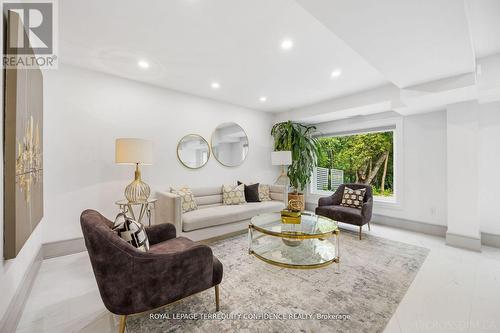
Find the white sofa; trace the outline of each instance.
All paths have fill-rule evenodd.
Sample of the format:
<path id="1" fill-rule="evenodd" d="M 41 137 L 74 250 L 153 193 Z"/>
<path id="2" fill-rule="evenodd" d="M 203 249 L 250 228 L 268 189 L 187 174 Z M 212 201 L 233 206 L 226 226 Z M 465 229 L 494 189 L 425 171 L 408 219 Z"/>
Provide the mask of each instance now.
<path id="1" fill-rule="evenodd" d="M 263 213 L 281 211 L 286 205 L 287 194 L 285 186 L 270 185 L 270 193 L 271 201 L 267 201 L 247 203 L 239 205 L 224 205 L 222 202 L 222 186 L 207 187 L 199 188 L 191 188 L 198 206 L 197 210 L 182 213 L 181 204 L 181 199 L 178 195 L 167 192 L 156 192 L 156 198 L 158 199 L 155 209 L 155 223 L 162 223 L 166 222 L 173 223 L 176 227 L 177 235 L 185 236 L 195 241 L 206 239 L 241 230 L 248 228 L 249 221 L 254 216 Z"/>

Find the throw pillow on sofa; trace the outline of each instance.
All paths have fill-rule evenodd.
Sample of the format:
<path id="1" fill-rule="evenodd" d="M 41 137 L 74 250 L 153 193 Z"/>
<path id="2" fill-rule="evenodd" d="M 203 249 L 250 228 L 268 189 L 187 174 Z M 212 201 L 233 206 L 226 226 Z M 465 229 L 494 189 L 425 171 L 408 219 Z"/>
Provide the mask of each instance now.
<path id="1" fill-rule="evenodd" d="M 270 186 L 265 184 L 259 184 L 259 200 L 262 201 L 270 201 L 272 200 L 270 196 Z"/>
<path id="2" fill-rule="evenodd" d="M 341 203 L 341 206 L 356 208 L 360 209 L 362 208 L 366 189 L 359 189 L 355 190 L 348 187 L 345 187 Z"/>
<path id="3" fill-rule="evenodd" d="M 246 203 L 244 189 L 244 184 L 241 184 L 236 186 L 230 185 L 223 185 L 223 204 L 226 205 L 235 205 L 242 204 Z"/>
<path id="4" fill-rule="evenodd" d="M 197 204 L 191 189 L 187 187 L 175 188 L 170 187 L 170 192 L 174 194 L 179 195 L 181 199 L 181 203 L 182 211 L 183 213 L 195 210 L 197 209 Z"/>
<path id="5" fill-rule="evenodd" d="M 238 185 L 244 184 L 244 190 L 245 198 L 246 202 L 260 202 L 259 193 L 259 183 L 247 185 L 242 183 L 243 182 L 238 181 L 237 184 Z"/>
<path id="6" fill-rule="evenodd" d="M 144 228 L 142 224 L 137 222 L 125 214 L 120 212 L 116 217 L 112 230 L 118 233 L 119 236 L 127 242 L 139 250 L 146 253 L 149 249 L 149 241 L 146 233 Z"/>

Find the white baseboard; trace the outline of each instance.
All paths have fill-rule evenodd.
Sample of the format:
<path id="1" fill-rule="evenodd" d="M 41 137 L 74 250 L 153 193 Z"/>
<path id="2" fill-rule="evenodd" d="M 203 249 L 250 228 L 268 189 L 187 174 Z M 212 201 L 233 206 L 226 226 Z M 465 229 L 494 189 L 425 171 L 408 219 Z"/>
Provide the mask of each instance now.
<path id="1" fill-rule="evenodd" d="M 447 231 L 446 236 L 446 244 L 451 246 L 478 252 L 481 252 L 481 236 L 477 238 L 470 237 L 456 234 Z"/>
<path id="2" fill-rule="evenodd" d="M 493 247 L 500 248 L 500 235 L 498 235 L 487 233 L 481 233 L 481 243 L 486 246 L 490 246 Z"/>
<path id="3" fill-rule="evenodd" d="M 43 260 L 42 248 L 40 248 L 28 269 L 16 291 L 3 317 L 0 321 L 0 332 L 11 333 L 15 332 L 23 311 L 25 305 Z"/>
<path id="4" fill-rule="evenodd" d="M 401 229 L 407 230 L 440 237 L 445 237 L 447 230 L 447 226 L 436 225 L 410 220 L 392 217 L 376 214 L 374 214 L 372 218 L 372 223 L 379 224 Z"/>
<path id="5" fill-rule="evenodd" d="M 76 238 L 65 240 L 53 242 L 45 243 L 42 246 L 43 258 L 46 259 L 62 256 L 83 252 L 87 251 L 84 241 L 83 237 L 78 237 L 80 238 Z"/>

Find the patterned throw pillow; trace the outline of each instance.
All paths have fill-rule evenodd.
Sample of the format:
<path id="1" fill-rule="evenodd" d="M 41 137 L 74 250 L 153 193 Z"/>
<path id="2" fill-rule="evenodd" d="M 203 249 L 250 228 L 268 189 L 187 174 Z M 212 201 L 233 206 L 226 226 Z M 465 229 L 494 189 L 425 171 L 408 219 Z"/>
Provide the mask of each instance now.
<path id="1" fill-rule="evenodd" d="M 120 212 L 116 217 L 112 230 L 118 233 L 119 236 L 127 242 L 141 251 L 146 252 L 149 250 L 149 241 L 143 225 L 137 222 L 125 214 Z"/>
<path id="2" fill-rule="evenodd" d="M 363 205 L 364 196 L 365 196 L 366 189 L 359 189 L 355 190 L 345 186 L 341 204 L 342 206 L 356 208 L 361 209 Z"/>
<path id="3" fill-rule="evenodd" d="M 191 189 L 187 187 L 175 188 L 170 187 L 170 192 L 177 195 L 181 196 L 181 203 L 182 211 L 183 213 L 195 210 L 198 208 L 193 194 Z"/>
<path id="4" fill-rule="evenodd" d="M 244 192 L 244 184 L 241 184 L 236 186 L 230 185 L 223 185 L 223 204 L 226 205 L 236 205 L 246 203 Z"/>
<path id="5" fill-rule="evenodd" d="M 270 201 L 272 200 L 270 196 L 270 186 L 268 185 L 263 184 L 259 184 L 259 200 L 262 201 Z"/>

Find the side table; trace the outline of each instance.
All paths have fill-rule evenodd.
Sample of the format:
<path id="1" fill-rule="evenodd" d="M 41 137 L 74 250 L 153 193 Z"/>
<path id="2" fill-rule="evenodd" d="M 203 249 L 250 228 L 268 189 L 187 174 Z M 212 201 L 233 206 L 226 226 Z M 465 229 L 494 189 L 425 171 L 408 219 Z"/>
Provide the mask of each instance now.
<path id="1" fill-rule="evenodd" d="M 155 198 L 151 198 L 147 200 L 142 202 L 130 202 L 124 199 L 116 201 L 115 203 L 119 208 L 120 211 L 126 214 L 130 214 L 130 216 L 136 221 L 142 224 L 142 221 L 145 215 L 148 220 L 148 226 L 151 226 L 151 213 L 155 208 L 155 204 L 158 200 Z M 139 209 L 137 217 L 134 211 L 134 207 L 138 207 Z"/>

